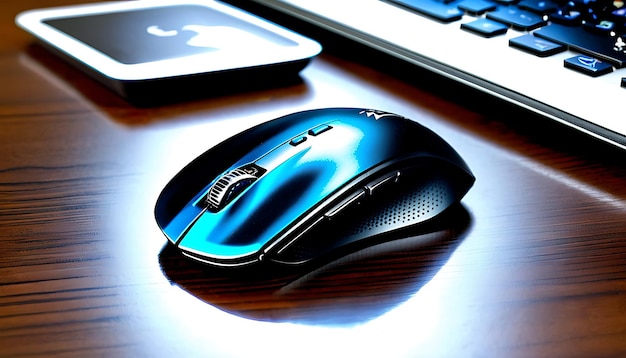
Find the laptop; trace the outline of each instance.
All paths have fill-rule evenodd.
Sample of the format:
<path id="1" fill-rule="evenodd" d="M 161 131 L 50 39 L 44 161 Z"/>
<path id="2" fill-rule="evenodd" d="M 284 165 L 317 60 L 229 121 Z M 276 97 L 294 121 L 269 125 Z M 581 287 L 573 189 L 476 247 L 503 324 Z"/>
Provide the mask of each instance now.
<path id="1" fill-rule="evenodd" d="M 564 0 L 253 0 L 254 2 L 310 23 L 460 82 L 540 114 L 550 120 L 556 121 L 626 150 L 626 42 L 626 6 L 622 1 Z"/>

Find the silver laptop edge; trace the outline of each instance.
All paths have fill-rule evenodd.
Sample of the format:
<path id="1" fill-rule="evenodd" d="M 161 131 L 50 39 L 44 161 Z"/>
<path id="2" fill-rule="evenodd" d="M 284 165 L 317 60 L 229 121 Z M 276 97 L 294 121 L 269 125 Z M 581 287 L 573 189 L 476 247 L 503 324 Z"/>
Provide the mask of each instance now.
<path id="1" fill-rule="evenodd" d="M 508 40 L 525 33 L 509 29 L 506 35 L 495 38 L 487 39 L 459 29 L 460 23 L 472 21 L 471 17 L 465 15 L 463 20 L 447 24 L 437 22 L 380 0 L 252 0 L 256 2 L 318 26 L 470 86 L 525 108 L 623 149 L 626 149 L 626 107 L 619 107 L 626 99 L 626 89 L 620 87 L 621 78 L 626 76 L 625 69 L 617 70 L 608 75 L 594 78 L 563 67 L 564 58 L 574 57 L 576 53 L 568 51 L 544 59 L 507 46 Z"/>

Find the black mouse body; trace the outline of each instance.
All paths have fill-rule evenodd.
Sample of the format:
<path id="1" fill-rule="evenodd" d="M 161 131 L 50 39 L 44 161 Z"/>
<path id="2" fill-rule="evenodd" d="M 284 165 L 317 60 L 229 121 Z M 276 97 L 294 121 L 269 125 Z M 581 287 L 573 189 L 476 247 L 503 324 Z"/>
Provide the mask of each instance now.
<path id="1" fill-rule="evenodd" d="M 265 260 L 291 264 L 300 264 L 352 243 L 407 227 L 427 223 L 460 200 L 474 183 L 474 177 L 465 162 L 443 139 L 418 123 L 394 114 L 373 110 L 341 108 L 304 111 L 289 115 L 255 126 L 213 147 L 186 166 L 168 183 L 157 200 L 155 214 L 158 225 L 167 237 L 183 254 L 200 261 L 220 266 L 241 266 Z"/>

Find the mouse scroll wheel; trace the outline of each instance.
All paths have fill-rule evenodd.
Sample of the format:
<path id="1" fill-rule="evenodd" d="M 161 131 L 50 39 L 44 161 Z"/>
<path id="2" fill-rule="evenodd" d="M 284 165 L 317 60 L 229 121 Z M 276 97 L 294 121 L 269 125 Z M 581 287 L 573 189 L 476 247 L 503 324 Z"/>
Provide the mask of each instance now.
<path id="1" fill-rule="evenodd" d="M 209 211 L 216 212 L 220 210 L 239 195 L 246 188 L 259 178 L 265 171 L 264 168 L 251 164 L 246 166 L 229 171 L 217 180 L 210 188 L 206 199 Z"/>

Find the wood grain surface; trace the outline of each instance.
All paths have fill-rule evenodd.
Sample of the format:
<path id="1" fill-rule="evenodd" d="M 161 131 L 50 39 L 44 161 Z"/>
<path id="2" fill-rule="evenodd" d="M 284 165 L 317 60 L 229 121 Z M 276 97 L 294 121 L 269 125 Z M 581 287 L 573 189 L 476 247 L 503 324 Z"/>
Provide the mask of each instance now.
<path id="1" fill-rule="evenodd" d="M 345 44 L 327 43 L 329 50 L 313 61 L 301 74 L 300 82 L 283 87 L 236 93 L 146 108 L 135 108 L 46 51 L 12 22 L 15 15 L 25 9 L 70 4 L 69 0 L 9 0 L 0 6 L 0 356 L 229 357 L 625 357 L 626 345 L 626 154 L 462 87 Z M 153 218 L 154 203 L 161 189 L 185 164 L 215 144 L 248 127 L 299 110 L 334 106 L 376 108 L 403 114 L 436 131 L 461 153 L 478 178 L 475 185 L 449 220 L 449 227 L 430 241 L 411 236 L 314 267 L 295 269 L 265 266 L 247 270 L 219 270 L 191 262 L 167 245 Z"/>

